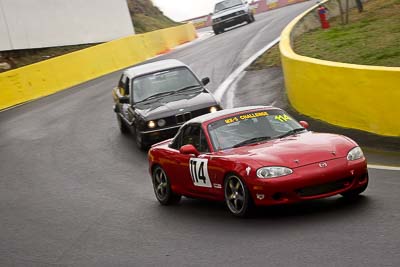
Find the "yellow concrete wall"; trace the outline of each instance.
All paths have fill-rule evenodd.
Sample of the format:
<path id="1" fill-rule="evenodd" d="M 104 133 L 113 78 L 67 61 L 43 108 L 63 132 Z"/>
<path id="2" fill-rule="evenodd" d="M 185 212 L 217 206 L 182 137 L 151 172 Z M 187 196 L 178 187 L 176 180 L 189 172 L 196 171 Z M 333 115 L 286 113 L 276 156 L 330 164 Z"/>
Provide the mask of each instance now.
<path id="1" fill-rule="evenodd" d="M 52 94 L 67 88 L 112 72 L 141 62 L 166 51 L 180 44 L 194 40 L 197 36 L 193 24 L 186 24 L 184 25 L 143 34 L 138 34 L 95 46 L 51 59 L 6 72 L 0 74 L 0 110 L 35 99 Z"/>
<path id="2" fill-rule="evenodd" d="M 304 114 L 342 127 L 357 129 L 385 136 L 400 136 L 400 67 L 379 67 L 349 64 L 320 60 L 299 55 L 294 52 L 291 46 L 291 37 L 293 29 L 302 18 L 313 9 L 310 9 L 293 20 L 284 30 L 281 35 L 280 48 L 287 93 L 290 102 L 295 109 Z"/>

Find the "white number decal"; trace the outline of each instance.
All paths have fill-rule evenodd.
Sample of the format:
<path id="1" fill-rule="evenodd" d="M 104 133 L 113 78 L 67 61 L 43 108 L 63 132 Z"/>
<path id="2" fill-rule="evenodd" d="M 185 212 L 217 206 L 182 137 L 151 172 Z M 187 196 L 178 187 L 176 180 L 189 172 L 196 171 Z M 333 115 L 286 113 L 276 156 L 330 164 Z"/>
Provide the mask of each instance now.
<path id="1" fill-rule="evenodd" d="M 193 184 L 196 186 L 204 187 L 208 187 L 210 188 L 212 187 L 208 173 L 208 159 L 191 158 L 189 162 L 190 173 L 192 178 Z"/>

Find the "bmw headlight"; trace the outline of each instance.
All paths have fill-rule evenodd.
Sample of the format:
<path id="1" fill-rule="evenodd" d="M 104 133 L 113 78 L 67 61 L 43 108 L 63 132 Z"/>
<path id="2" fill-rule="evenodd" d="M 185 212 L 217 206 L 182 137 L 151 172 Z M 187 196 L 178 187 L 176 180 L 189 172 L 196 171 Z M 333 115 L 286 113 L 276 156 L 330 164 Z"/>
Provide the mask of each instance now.
<path id="1" fill-rule="evenodd" d="M 166 121 L 163 119 L 161 119 L 157 121 L 157 125 L 160 127 L 162 127 L 166 125 Z"/>
<path id="2" fill-rule="evenodd" d="M 347 155 L 347 160 L 349 161 L 353 161 L 364 157 L 364 155 L 360 147 L 356 147 L 352 149 L 351 149 Z"/>
<path id="3" fill-rule="evenodd" d="M 156 123 L 153 121 L 149 121 L 147 125 L 148 127 L 148 128 L 152 129 L 156 127 Z"/>
<path id="4" fill-rule="evenodd" d="M 288 175 L 293 173 L 293 170 L 289 169 L 291 168 L 283 167 L 262 167 L 257 170 L 257 177 L 260 178 L 274 178 Z"/>
<path id="5" fill-rule="evenodd" d="M 211 107 L 210 107 L 209 111 L 211 112 L 209 113 L 213 113 L 217 111 L 218 111 L 218 107 L 214 106 L 213 106 Z"/>

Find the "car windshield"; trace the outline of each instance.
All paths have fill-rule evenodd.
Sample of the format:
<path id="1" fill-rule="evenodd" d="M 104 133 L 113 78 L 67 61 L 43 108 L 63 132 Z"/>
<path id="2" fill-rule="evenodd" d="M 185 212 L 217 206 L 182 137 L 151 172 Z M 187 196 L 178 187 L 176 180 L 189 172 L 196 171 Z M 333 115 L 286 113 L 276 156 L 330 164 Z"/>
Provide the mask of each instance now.
<path id="1" fill-rule="evenodd" d="M 180 67 L 182 68 L 177 68 L 154 73 L 147 75 L 138 77 L 134 79 L 132 83 L 133 95 L 133 99 L 134 103 L 142 102 L 148 100 L 152 99 L 156 99 L 159 97 L 180 92 L 187 90 L 198 89 L 201 85 L 198 80 L 191 71 L 184 67 Z"/>
<path id="2" fill-rule="evenodd" d="M 223 10 L 230 8 L 234 6 L 241 5 L 243 4 L 241 0 L 227 0 L 220 2 L 215 5 L 215 9 L 214 12 L 217 13 Z"/>
<path id="3" fill-rule="evenodd" d="M 208 130 L 213 146 L 216 151 L 253 144 L 273 139 L 281 138 L 301 132 L 306 131 L 297 121 L 281 110 L 266 110 L 240 114 L 213 122 L 208 125 Z"/>

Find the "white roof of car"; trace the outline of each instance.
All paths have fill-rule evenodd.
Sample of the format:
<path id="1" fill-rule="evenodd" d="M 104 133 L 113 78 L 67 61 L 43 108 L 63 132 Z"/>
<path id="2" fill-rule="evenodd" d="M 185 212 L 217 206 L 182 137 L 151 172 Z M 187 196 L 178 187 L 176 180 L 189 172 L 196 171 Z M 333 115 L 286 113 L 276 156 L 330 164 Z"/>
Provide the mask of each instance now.
<path id="1" fill-rule="evenodd" d="M 131 79 L 132 78 L 143 75 L 155 72 L 160 71 L 166 70 L 179 67 L 188 67 L 187 65 L 177 60 L 173 59 L 170 59 L 166 60 L 162 60 L 154 62 L 144 64 L 132 67 L 124 71 L 124 74 Z"/>
<path id="2" fill-rule="evenodd" d="M 247 111 L 251 111 L 261 109 L 280 109 L 272 106 L 245 106 L 247 107 L 242 107 L 226 109 L 222 110 L 212 113 L 210 113 L 196 117 L 188 121 L 187 124 L 192 123 L 200 123 L 200 124 L 213 119 L 231 114 L 239 113 Z"/>

